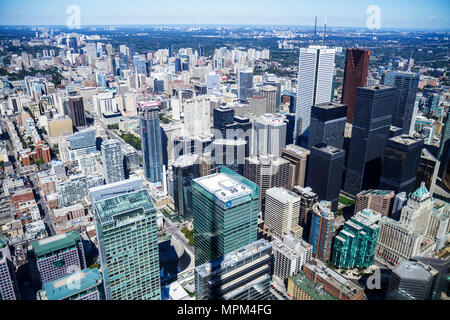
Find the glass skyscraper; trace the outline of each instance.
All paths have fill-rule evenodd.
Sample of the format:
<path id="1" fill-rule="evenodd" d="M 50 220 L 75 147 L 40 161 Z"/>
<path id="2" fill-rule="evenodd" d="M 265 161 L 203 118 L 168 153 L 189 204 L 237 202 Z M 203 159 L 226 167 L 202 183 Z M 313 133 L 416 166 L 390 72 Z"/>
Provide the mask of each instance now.
<path id="1" fill-rule="evenodd" d="M 121 149 L 121 145 L 119 141 L 114 139 L 110 139 L 112 140 L 103 141 L 101 148 L 102 152 L 102 159 L 105 177 L 106 184 L 110 184 L 124 180 L 124 166 L 123 155 Z"/>
<path id="2" fill-rule="evenodd" d="M 145 176 L 147 180 L 153 183 L 161 183 L 163 170 L 162 165 L 163 161 L 162 152 L 162 145 L 159 116 L 159 102 L 147 102 L 145 103 L 140 103 L 140 117 L 141 139 Z"/>
<path id="3" fill-rule="evenodd" d="M 195 179 L 193 185 L 193 209 L 194 221 L 195 261 L 196 266 L 206 263 L 252 243 L 257 240 L 257 225 L 259 202 L 259 187 L 255 184 L 227 168 L 222 166 L 221 173 Z"/>
<path id="4" fill-rule="evenodd" d="M 106 300 L 160 300 L 160 280 L 157 223 L 156 212 L 150 196 L 147 190 L 143 189 L 134 191 L 93 202 L 95 224 L 98 240 L 99 253 L 102 269 Z M 109 189 L 105 188 L 103 193 L 107 194 Z"/>

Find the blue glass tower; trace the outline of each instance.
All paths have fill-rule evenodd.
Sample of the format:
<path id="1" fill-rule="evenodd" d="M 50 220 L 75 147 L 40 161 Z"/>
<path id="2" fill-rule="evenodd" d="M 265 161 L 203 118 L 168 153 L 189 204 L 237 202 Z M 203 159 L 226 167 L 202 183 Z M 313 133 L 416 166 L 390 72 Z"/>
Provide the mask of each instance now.
<path id="1" fill-rule="evenodd" d="M 162 183 L 162 171 L 163 173 L 162 165 L 163 161 L 162 152 L 162 144 L 159 117 L 159 104 L 156 102 L 144 102 L 140 104 L 140 116 L 141 138 L 143 158 L 145 176 L 147 180 L 153 183 Z"/>

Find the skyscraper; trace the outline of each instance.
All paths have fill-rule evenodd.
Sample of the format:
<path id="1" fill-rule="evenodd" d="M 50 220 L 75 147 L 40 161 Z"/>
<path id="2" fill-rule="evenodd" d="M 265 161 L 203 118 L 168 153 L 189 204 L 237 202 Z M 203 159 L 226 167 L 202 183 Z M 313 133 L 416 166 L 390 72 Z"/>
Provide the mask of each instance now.
<path id="1" fill-rule="evenodd" d="M 267 100 L 267 104 L 266 113 L 270 113 L 273 114 L 277 112 L 276 110 L 277 106 L 277 88 L 273 86 L 269 85 L 265 86 L 260 89 L 260 95 L 266 98 Z"/>
<path id="2" fill-rule="evenodd" d="M 6 238 L 3 237 L 3 235 L 0 235 L 0 300 L 20 300 L 20 295 L 18 289 L 18 284 L 15 276 L 13 263 L 10 250 L 9 250 Z"/>
<path id="3" fill-rule="evenodd" d="M 302 136 L 301 141 L 301 146 L 307 146 L 311 114 L 311 106 L 323 103 L 330 102 L 333 81 L 333 77 L 335 58 L 335 49 L 331 49 L 323 46 L 311 46 L 308 48 L 300 48 L 297 100 L 296 115 L 296 123 L 294 133 L 294 139 L 299 146 L 298 136 Z"/>
<path id="4" fill-rule="evenodd" d="M 196 266 L 202 265 L 252 243 L 257 240 L 257 227 L 259 196 L 259 186 L 223 166 L 221 173 L 195 179 L 193 185 L 193 206 L 195 250 L 195 262 Z"/>
<path id="5" fill-rule="evenodd" d="M 139 104 L 140 110 L 140 117 L 141 139 L 145 176 L 147 180 L 153 183 L 161 183 L 163 178 L 162 177 L 162 147 L 161 134 L 159 122 L 159 102 L 142 102 Z"/>
<path id="6" fill-rule="evenodd" d="M 311 148 L 310 160 L 308 164 L 307 185 L 310 186 L 319 197 L 319 199 L 329 201 L 332 203 L 332 210 L 337 211 L 338 207 L 338 203 L 342 180 L 342 177 L 345 165 L 345 152 L 344 150 L 322 144 Z"/>
<path id="7" fill-rule="evenodd" d="M 378 222 L 382 215 L 370 209 L 364 209 L 358 213 L 345 223 L 343 230 L 335 237 L 332 258 L 333 263 L 339 268 L 346 268 L 350 269 L 359 268 L 369 268 L 374 262 L 374 260 L 379 230 Z"/>
<path id="8" fill-rule="evenodd" d="M 78 232 L 72 231 L 57 235 L 44 239 L 32 242 L 28 249 L 28 255 L 33 276 L 33 280 L 38 287 L 49 282 L 59 279 L 77 271 L 83 270 L 87 267 L 83 243 Z"/>
<path id="9" fill-rule="evenodd" d="M 192 188 L 193 180 L 200 176 L 200 166 L 198 160 L 198 156 L 194 154 L 195 155 L 184 155 L 179 157 L 173 164 L 174 196 L 174 204 L 177 217 L 183 219 L 187 220 L 192 218 Z"/>
<path id="10" fill-rule="evenodd" d="M 298 233 L 302 233 L 301 227 L 299 226 L 300 196 L 284 188 L 274 187 L 266 191 L 266 195 L 265 226 L 269 227 L 273 233 L 280 237 L 291 232 Z"/>
<path id="11" fill-rule="evenodd" d="M 357 194 L 356 199 L 355 210 L 355 214 L 367 208 L 371 209 L 379 213 L 383 216 L 387 216 L 390 214 L 391 204 L 393 204 L 395 192 L 391 190 L 379 190 L 370 189 L 361 192 Z"/>
<path id="12" fill-rule="evenodd" d="M 403 135 L 387 139 L 383 158 L 382 171 L 380 181 L 380 189 L 389 190 L 393 190 L 397 193 L 404 192 L 408 194 L 413 191 L 415 186 L 421 154 L 424 143 L 423 139 Z"/>
<path id="13" fill-rule="evenodd" d="M 69 97 L 68 108 L 69 117 L 71 118 L 73 126 L 76 127 L 82 127 L 86 126 L 86 122 L 85 111 L 83 100 L 81 96 L 75 96 L 73 97 Z"/>
<path id="14" fill-rule="evenodd" d="M 283 149 L 284 149 L 286 140 L 286 132 L 287 126 L 280 115 L 270 114 L 266 114 L 253 120 L 253 128 L 252 141 L 253 145 L 251 155 L 262 156 L 267 156 L 280 157 Z"/>
<path id="15" fill-rule="evenodd" d="M 275 111 L 272 113 L 278 113 L 280 112 L 281 98 L 281 82 L 277 81 L 277 80 L 274 76 L 273 78 L 269 78 L 268 80 L 264 82 L 264 86 L 272 86 L 277 88 L 276 103 Z"/>
<path id="16" fill-rule="evenodd" d="M 295 145 L 287 145 L 285 149 L 283 149 L 282 153 L 282 157 L 290 162 L 291 166 L 291 178 L 287 189 L 291 189 L 295 186 L 305 187 L 306 181 L 307 164 L 310 155 L 310 151 Z"/>
<path id="17" fill-rule="evenodd" d="M 315 204 L 319 202 L 319 198 L 313 191 L 309 186 L 304 188 L 299 186 L 294 186 L 293 191 L 301 197 L 299 219 L 299 223 L 303 230 L 303 239 L 309 240 L 310 231 L 311 227 L 311 221 L 312 211 Z"/>
<path id="18" fill-rule="evenodd" d="M 435 189 L 438 174 L 441 163 L 437 159 L 428 149 L 424 148 L 421 155 L 417 176 L 415 187 L 416 189 L 420 186 L 422 182 L 425 182 L 425 185 L 432 195 Z"/>
<path id="19" fill-rule="evenodd" d="M 253 71 L 249 69 L 245 69 L 247 70 L 242 70 L 239 72 L 238 83 L 238 99 L 245 102 L 248 99 L 253 95 Z"/>
<path id="20" fill-rule="evenodd" d="M 445 124 L 443 129 L 442 132 L 441 140 L 439 148 L 438 157 L 438 159 L 441 163 L 439 171 L 439 177 L 443 177 L 444 173 L 447 171 L 448 163 L 450 159 L 449 154 L 450 156 L 450 116 L 447 116 L 445 120 Z"/>
<path id="21" fill-rule="evenodd" d="M 432 267 L 421 262 L 413 261 L 403 261 L 396 266 L 391 275 L 386 295 L 386 300 L 430 300 L 432 297 L 432 291 L 434 283 L 438 276 L 438 271 Z"/>
<path id="22" fill-rule="evenodd" d="M 283 187 L 287 188 L 289 184 L 290 170 L 290 163 L 286 159 L 273 157 L 258 157 L 252 156 L 245 159 L 244 172 L 244 177 L 257 184 L 260 190 L 260 211 L 264 212 L 266 195 L 266 190 L 275 187 Z"/>
<path id="23" fill-rule="evenodd" d="M 318 259 L 324 261 L 330 260 L 331 254 L 331 247 L 333 236 L 334 218 L 335 220 L 334 214 L 331 210 L 331 203 L 326 201 L 322 201 L 315 204 L 312 211 L 311 223 L 311 227 L 309 241 L 313 246 L 313 256 Z"/>
<path id="24" fill-rule="evenodd" d="M 366 86 L 368 75 L 368 71 L 370 56 L 370 51 L 362 49 L 351 48 L 347 49 L 342 96 L 342 104 L 348 105 L 347 116 L 347 123 L 353 123 L 357 93 L 357 88 Z"/>
<path id="25" fill-rule="evenodd" d="M 102 153 L 102 160 L 104 171 L 106 184 L 109 184 L 124 180 L 124 164 L 122 152 L 121 145 L 119 141 L 114 139 L 102 141 L 101 149 Z"/>
<path id="26" fill-rule="evenodd" d="M 344 138 L 347 110 L 347 106 L 337 103 L 331 102 L 312 106 L 311 113 L 310 136 L 308 140 L 308 150 L 319 144 L 325 144 L 337 148 L 342 149 L 344 145 Z"/>
<path id="27" fill-rule="evenodd" d="M 271 244 L 263 239 L 251 243 L 236 250 L 234 250 L 210 262 L 200 265 L 195 268 L 195 277 L 196 299 L 199 300 L 266 300 L 271 296 L 269 291 L 272 272 L 272 261 L 273 257 Z"/>
<path id="28" fill-rule="evenodd" d="M 234 124 L 234 117 L 235 113 L 234 109 L 229 108 L 225 107 L 217 107 L 219 108 L 214 108 L 213 113 L 213 121 L 214 129 L 218 130 L 222 133 L 222 138 L 226 139 L 226 131 L 230 125 Z"/>
<path id="29" fill-rule="evenodd" d="M 409 134 L 417 94 L 420 75 L 419 73 L 406 72 L 400 71 L 390 71 L 385 74 L 384 85 L 392 86 L 398 88 L 399 92 L 399 96 L 398 103 L 393 113 L 392 124 L 397 127 L 402 128 L 403 134 Z"/>
<path id="30" fill-rule="evenodd" d="M 397 104 L 398 94 L 398 89 L 385 86 L 374 86 L 370 87 L 358 88 L 352 132 L 352 137 L 350 143 L 344 190 L 350 194 L 355 195 L 362 190 L 373 189 L 378 188 L 381 171 L 381 163 L 386 141 L 388 137 L 392 119 L 392 111 Z"/>
<path id="31" fill-rule="evenodd" d="M 116 196 L 112 193 L 109 197 L 93 201 L 94 218 L 98 240 L 99 253 L 103 276 L 106 300 L 160 300 L 160 274 L 156 210 L 147 190 L 142 189 Z M 102 193 L 107 193 L 107 186 Z"/>

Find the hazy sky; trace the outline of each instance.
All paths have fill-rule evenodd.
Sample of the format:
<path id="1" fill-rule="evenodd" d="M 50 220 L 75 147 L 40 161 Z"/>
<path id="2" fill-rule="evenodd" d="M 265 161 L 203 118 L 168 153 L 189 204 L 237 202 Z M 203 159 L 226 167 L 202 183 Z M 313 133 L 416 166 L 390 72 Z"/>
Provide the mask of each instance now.
<path id="1" fill-rule="evenodd" d="M 81 25 L 88 25 L 159 24 L 264 24 L 313 25 L 316 14 L 321 25 L 326 16 L 329 26 L 365 27 L 368 16 L 366 10 L 371 5 L 377 5 L 381 10 L 381 28 L 450 28 L 450 0 L 444 0 L 292 0 L 148 0 L 0 0 L 0 25 L 65 25 L 69 15 L 65 12 L 70 5 L 79 5 L 81 12 Z"/>

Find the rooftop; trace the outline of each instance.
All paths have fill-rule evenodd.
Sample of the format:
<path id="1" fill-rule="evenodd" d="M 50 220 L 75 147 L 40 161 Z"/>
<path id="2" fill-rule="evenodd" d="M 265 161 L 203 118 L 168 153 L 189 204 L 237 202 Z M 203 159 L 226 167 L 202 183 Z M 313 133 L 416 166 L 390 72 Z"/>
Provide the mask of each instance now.
<path id="1" fill-rule="evenodd" d="M 38 292 L 42 300 L 62 300 L 79 293 L 98 286 L 102 283 L 102 276 L 97 268 L 92 269 L 86 269 L 57 280 L 44 284 L 42 290 Z"/>
<path id="2" fill-rule="evenodd" d="M 220 173 L 200 178 L 193 180 L 208 191 L 216 196 L 219 200 L 227 202 L 253 193 L 253 190 L 243 183 L 239 182 L 229 175 L 224 173 Z"/>
<path id="3" fill-rule="evenodd" d="M 222 257 L 216 259 L 212 261 L 199 266 L 194 269 L 200 276 L 204 277 L 215 271 L 218 271 L 225 268 L 229 268 L 237 265 L 239 261 L 244 261 L 250 257 L 256 254 L 260 253 L 265 250 L 271 248 L 271 244 L 265 239 L 261 239 L 250 244 L 246 246 L 231 252 Z"/>
<path id="4" fill-rule="evenodd" d="M 270 196 L 275 199 L 283 203 L 286 203 L 300 201 L 300 197 L 295 193 L 288 190 L 284 188 L 276 187 L 269 189 L 266 191 L 266 195 Z"/>
<path id="5" fill-rule="evenodd" d="M 41 240 L 36 241 L 30 244 L 36 256 L 39 257 L 55 251 L 74 246 L 80 241 L 80 237 L 79 232 L 71 231 L 66 233 L 57 235 Z"/>
<path id="6" fill-rule="evenodd" d="M 145 211 L 153 209 L 154 207 L 153 203 L 149 194 L 147 190 L 143 189 L 142 190 L 131 192 L 120 196 L 99 201 L 95 203 L 95 212 L 100 221 L 101 224 L 112 222 L 114 216 L 123 213 L 140 208 L 141 208 Z"/>
<path id="7" fill-rule="evenodd" d="M 412 137 L 408 135 L 398 135 L 400 136 L 396 136 L 389 139 L 390 140 L 399 144 L 405 145 L 407 146 L 422 142 L 423 142 L 423 140 L 418 138 Z"/>
<path id="8" fill-rule="evenodd" d="M 337 300 L 336 298 L 328 294 L 322 289 L 320 285 L 316 285 L 311 281 L 307 278 L 304 272 L 299 272 L 297 275 L 292 277 L 292 279 L 297 286 L 302 290 L 309 295 L 315 300 Z"/>
<path id="9" fill-rule="evenodd" d="M 420 262 L 410 261 L 404 260 L 397 265 L 393 272 L 394 272 L 404 279 L 424 280 L 428 280 L 432 275 L 434 269 L 430 266 Z"/>
<path id="10" fill-rule="evenodd" d="M 374 195 L 383 196 L 387 196 L 392 195 L 392 198 L 395 194 L 394 191 L 390 190 L 383 190 L 369 189 L 371 190 L 366 190 L 359 193 L 357 196 Z"/>

